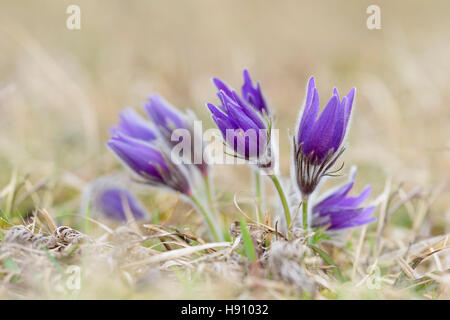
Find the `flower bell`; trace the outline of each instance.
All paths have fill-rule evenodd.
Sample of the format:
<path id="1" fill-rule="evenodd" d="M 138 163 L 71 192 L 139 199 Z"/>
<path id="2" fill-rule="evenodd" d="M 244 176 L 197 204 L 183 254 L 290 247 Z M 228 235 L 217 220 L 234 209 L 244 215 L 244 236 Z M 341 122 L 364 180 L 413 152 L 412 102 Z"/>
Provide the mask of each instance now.
<path id="1" fill-rule="evenodd" d="M 164 149 L 130 137 L 118 134 L 120 135 L 113 136 L 107 144 L 124 163 L 128 167 L 136 174 L 142 178 L 144 183 L 157 186 L 167 187 L 186 195 L 191 195 L 191 189 L 189 181 L 182 166 L 175 164 L 165 152 Z"/>
<path id="2" fill-rule="evenodd" d="M 108 188 L 98 192 L 95 199 L 93 199 L 93 208 L 109 219 L 124 222 L 128 221 L 128 211 L 131 218 L 135 220 L 143 220 L 149 216 L 141 204 L 135 196 L 127 190 L 119 188 Z"/>
<path id="3" fill-rule="evenodd" d="M 206 104 L 212 114 L 212 118 L 221 132 L 228 146 L 234 151 L 236 155 L 248 160 L 255 160 L 258 167 L 263 168 L 272 166 L 271 126 L 272 122 L 269 116 L 267 105 L 261 91 L 259 83 L 254 87 L 247 69 L 244 72 L 244 84 L 242 87 L 242 96 L 232 89 L 230 89 L 221 79 L 213 78 L 213 82 L 218 90 L 217 94 L 220 100 L 221 104 L 217 106 L 210 103 Z"/>
<path id="4" fill-rule="evenodd" d="M 293 138 L 294 156 L 294 166 L 297 185 L 304 196 L 311 194 L 315 189 L 323 176 L 330 176 L 338 171 L 331 172 L 330 170 L 345 149 L 342 144 L 345 137 L 351 113 L 355 92 L 355 88 L 351 89 L 347 96 L 340 100 L 337 89 L 334 89 L 332 97 L 320 115 L 318 117 L 319 109 L 319 97 L 313 77 L 311 77 L 308 84 L 306 97 L 304 106 L 297 129 Z"/>
<path id="5" fill-rule="evenodd" d="M 263 115 L 269 116 L 269 109 L 265 99 L 262 93 L 261 87 L 259 82 L 257 82 L 256 87 L 253 83 L 249 73 L 247 69 L 244 69 L 243 74 L 244 82 L 241 88 L 241 96 L 236 94 L 237 98 L 242 100 L 252 107 L 259 113 Z M 226 84 L 221 80 L 217 78 L 213 78 L 212 80 L 218 91 L 219 92 L 223 91 L 226 94 L 231 97 L 234 95 L 233 90 Z"/>
<path id="6" fill-rule="evenodd" d="M 194 131 L 192 122 L 195 117 L 193 114 L 189 115 L 182 112 L 170 104 L 170 103 L 160 96 L 156 94 L 152 94 L 144 104 L 144 108 L 153 122 L 167 142 L 172 145 L 175 145 L 185 138 L 191 139 L 190 144 L 191 148 L 188 160 L 190 164 L 194 164 L 205 177 L 208 173 L 208 164 L 203 158 L 203 147 L 198 151 L 193 144 L 201 142 L 201 137 L 197 137 Z M 178 136 L 178 140 L 173 141 L 173 137 L 177 138 L 174 132 L 178 129 L 183 129 L 188 131 L 189 135 L 185 137 L 183 135 Z M 200 157 L 201 162 L 197 161 L 196 152 L 202 152 L 201 153 Z"/>
<path id="7" fill-rule="evenodd" d="M 371 216 L 376 206 L 360 206 L 369 197 L 371 190 L 371 185 L 366 186 L 360 194 L 354 197 L 348 196 L 348 194 L 351 190 L 353 188 L 356 175 L 356 167 L 353 167 L 350 175 L 350 180 L 327 195 L 320 200 L 316 204 L 312 206 L 312 221 L 311 226 L 313 227 L 328 226 L 327 230 L 337 230 L 361 225 L 373 222 L 375 218 Z"/>
<path id="8" fill-rule="evenodd" d="M 131 108 L 127 108 L 120 112 L 120 121 L 115 127 L 111 128 L 111 134 L 115 135 L 120 133 L 127 136 L 137 139 L 149 142 L 155 140 L 157 137 L 155 130 L 148 121 L 143 118 L 135 111 Z"/>

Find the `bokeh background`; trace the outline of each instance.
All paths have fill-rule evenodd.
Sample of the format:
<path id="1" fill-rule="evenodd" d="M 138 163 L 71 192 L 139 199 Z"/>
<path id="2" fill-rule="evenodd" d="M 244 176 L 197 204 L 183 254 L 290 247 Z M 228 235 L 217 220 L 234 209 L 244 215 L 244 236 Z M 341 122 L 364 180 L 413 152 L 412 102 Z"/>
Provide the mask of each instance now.
<path id="1" fill-rule="evenodd" d="M 54 216 L 79 210 L 81 192 L 88 181 L 121 168 L 106 146 L 110 128 L 117 120 L 117 112 L 127 106 L 139 108 L 149 93 L 158 92 L 179 108 L 192 108 L 207 128 L 213 125 L 205 105 L 207 101 L 216 102 L 215 91 L 209 79 L 213 76 L 220 77 L 237 89 L 242 83 L 242 70 L 247 67 L 255 79 L 260 80 L 265 95 L 276 115 L 276 127 L 280 129 L 281 172 L 289 176 L 290 147 L 288 129 L 292 131 L 305 94 L 305 85 L 311 75 L 315 75 L 323 107 L 335 85 L 343 95 L 353 86 L 358 89 L 348 148 L 344 155 L 346 173 L 351 163 L 358 165 L 357 187 L 369 183 L 374 186 L 373 200 L 381 193 L 387 180 L 396 185 L 402 183 L 405 191 L 420 187 L 429 190 L 442 186 L 428 217 L 431 221 L 429 234 L 441 234 L 450 230 L 450 192 L 446 182 L 450 177 L 450 26 L 448 1 L 312 1 L 223 1 L 201 0 L 179 1 L 124 1 L 112 0 L 40 1 L 0 1 L 0 187 L 7 186 L 12 177 L 29 175 L 30 186 L 45 182 L 47 188 L 34 197 L 32 206 L 46 207 Z M 227 166 L 215 171 L 216 186 L 224 201 L 236 192 L 248 192 L 251 182 L 249 168 Z M 373 3 L 381 7 L 381 30 L 368 30 L 366 8 Z M 81 7 L 81 30 L 68 30 L 66 9 L 72 3 Z M 276 201 L 271 186 L 266 185 L 267 194 Z M 174 214 L 181 219 L 184 212 L 179 210 Z M 229 200 L 229 211 L 237 211 Z M 152 195 L 160 191 L 146 190 Z"/>

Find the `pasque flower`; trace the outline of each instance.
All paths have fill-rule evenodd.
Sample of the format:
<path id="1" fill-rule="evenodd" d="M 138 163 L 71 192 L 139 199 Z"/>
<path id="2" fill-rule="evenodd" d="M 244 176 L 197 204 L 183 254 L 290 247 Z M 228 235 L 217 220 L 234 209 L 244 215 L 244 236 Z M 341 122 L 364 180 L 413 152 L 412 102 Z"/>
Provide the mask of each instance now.
<path id="1" fill-rule="evenodd" d="M 190 180 L 184 165 L 174 163 L 168 154 L 168 150 L 167 145 L 161 144 L 156 140 L 149 143 L 119 133 L 113 136 L 107 144 L 124 163 L 128 167 L 137 175 L 141 178 L 143 183 L 155 186 L 168 188 L 173 191 L 177 191 L 189 198 L 204 217 L 207 224 L 215 239 L 219 241 L 222 237 L 219 226 L 209 211 L 205 210 L 201 202 L 192 192 Z"/>
<path id="2" fill-rule="evenodd" d="M 120 134 L 112 137 L 107 144 L 115 153 L 132 171 L 143 179 L 142 182 L 152 185 L 166 187 L 187 195 L 191 195 L 191 189 L 189 181 L 182 166 L 174 163 L 166 153 L 164 148 L 156 146 L 134 138 Z"/>
<path id="3" fill-rule="evenodd" d="M 100 216 L 116 222 L 126 222 L 131 219 L 138 220 L 147 219 L 149 216 L 145 208 L 136 196 L 128 188 L 128 184 L 122 175 L 114 174 L 100 177 L 90 182 L 83 191 L 81 212 L 85 214 L 89 212 L 93 215 Z"/>
<path id="4" fill-rule="evenodd" d="M 294 160 L 295 172 L 297 183 L 302 194 L 306 196 L 312 193 L 315 189 L 323 176 L 332 175 L 336 172 L 330 172 L 330 170 L 344 150 L 342 143 L 345 137 L 351 113 L 355 92 L 355 88 L 351 89 L 347 96 L 340 100 L 337 89 L 334 89 L 333 95 L 319 117 L 319 97 L 313 77 L 311 77 L 308 84 L 306 97 L 303 109 L 297 129 L 293 138 L 294 148 Z"/>
<path id="5" fill-rule="evenodd" d="M 266 102 L 261 90 L 260 84 L 261 83 L 257 82 L 256 87 L 253 83 L 249 73 L 246 68 L 243 72 L 244 83 L 241 88 L 241 97 L 236 94 L 237 99 L 241 98 L 247 103 L 255 109 L 262 115 L 265 114 L 267 117 L 269 114 L 269 109 Z M 213 82 L 219 92 L 222 91 L 229 96 L 233 97 L 235 93 L 230 87 L 221 80 L 217 78 L 213 78 Z"/>
<path id="6" fill-rule="evenodd" d="M 371 191 L 371 187 L 368 184 L 358 196 L 348 196 L 348 194 L 351 190 L 353 188 L 356 175 L 356 167 L 352 167 L 349 181 L 328 194 L 320 200 L 316 204 L 312 206 L 312 227 L 328 226 L 327 230 L 337 230 L 362 225 L 372 222 L 376 219 L 371 216 L 375 208 L 374 206 L 360 206 L 368 197 Z"/>
<path id="7" fill-rule="evenodd" d="M 137 198 L 130 192 L 122 188 L 107 188 L 102 190 L 99 190 L 92 201 L 92 209 L 102 214 L 109 219 L 124 222 L 131 218 L 135 220 L 143 220 L 149 216 Z M 132 216 L 128 217 L 128 212 Z"/>
<path id="8" fill-rule="evenodd" d="M 111 128 L 111 134 L 119 134 L 119 133 L 141 140 L 149 142 L 157 138 L 157 136 L 154 128 L 152 128 L 151 124 L 142 117 L 135 111 L 131 108 L 127 108 L 120 112 L 120 121 L 115 127 Z"/>
<path id="9" fill-rule="evenodd" d="M 205 177 L 208 172 L 208 164 L 203 158 L 203 149 L 201 149 L 202 155 L 201 153 L 200 161 L 195 161 L 195 152 L 198 152 L 194 145 L 196 142 L 201 141 L 201 137 L 196 137 L 192 124 L 195 117 L 192 113 L 186 114 L 182 112 L 170 104 L 170 103 L 160 96 L 156 94 L 152 94 L 144 104 L 144 107 L 152 121 L 169 144 L 175 145 L 185 138 L 191 139 L 191 148 L 189 158 L 190 163 L 196 164 L 195 165 Z M 189 131 L 189 136 L 180 135 L 178 140 L 173 141 L 173 132 L 178 129 L 183 129 Z"/>
<path id="10" fill-rule="evenodd" d="M 229 88 L 224 82 L 217 78 L 213 78 L 213 82 L 218 90 L 217 94 L 220 100 L 221 104 L 217 106 L 207 102 L 207 105 L 212 114 L 212 118 L 217 125 L 229 147 L 239 156 L 250 161 L 254 159 L 259 167 L 269 167 L 272 163 L 270 137 L 271 139 L 271 121 L 266 103 L 261 91 L 259 83 L 254 87 L 247 69 L 244 72 L 244 83 L 241 96 L 234 90 Z"/>
<path id="11" fill-rule="evenodd" d="M 148 100 L 144 103 L 144 107 L 153 122 L 170 141 L 171 135 L 174 130 L 180 128 L 189 129 L 191 125 L 189 120 L 187 116 L 178 110 L 162 97 L 156 94 L 153 94 L 148 97 Z"/>
<path id="12" fill-rule="evenodd" d="M 221 132 L 228 146 L 234 151 L 235 155 L 255 163 L 257 168 L 265 170 L 277 189 L 283 208 L 287 225 L 289 226 L 291 221 L 291 217 L 289 208 L 286 197 L 281 184 L 276 175 L 271 170 L 274 164 L 274 159 L 273 148 L 271 139 L 272 119 L 266 101 L 262 93 L 259 82 L 254 86 L 248 71 L 244 69 L 244 83 L 241 89 L 241 96 L 219 79 L 213 77 L 213 82 L 218 90 L 217 94 L 221 103 L 218 107 L 208 102 L 207 105 L 212 114 L 212 118 Z"/>

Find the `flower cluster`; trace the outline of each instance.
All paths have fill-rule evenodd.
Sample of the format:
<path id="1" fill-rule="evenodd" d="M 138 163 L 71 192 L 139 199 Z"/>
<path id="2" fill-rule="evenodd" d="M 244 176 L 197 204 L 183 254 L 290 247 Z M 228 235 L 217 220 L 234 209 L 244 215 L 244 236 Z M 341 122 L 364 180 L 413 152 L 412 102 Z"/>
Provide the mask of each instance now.
<path id="1" fill-rule="evenodd" d="M 372 222 L 374 206 L 361 206 L 370 194 L 370 187 L 366 187 L 359 196 L 353 197 L 348 195 L 354 184 L 356 169 L 352 170 L 350 181 L 319 200 L 308 205 L 308 200 L 316 198 L 317 188 L 325 177 L 337 176 L 342 167 L 336 170 L 334 166 L 346 148 L 344 143 L 351 117 L 355 93 L 354 87 L 341 99 L 337 89 L 333 90 L 332 96 L 320 114 L 319 93 L 315 85 L 315 81 L 313 77 L 308 82 L 305 100 L 293 138 L 293 161 L 291 174 L 303 202 L 303 227 L 308 232 L 309 227 L 325 227 L 330 230 L 339 230 Z M 143 183 L 166 188 L 181 193 L 191 200 L 202 214 L 216 239 L 221 239 L 221 232 L 211 211 L 205 209 L 202 204 L 194 195 L 195 184 L 192 178 L 192 170 L 200 173 L 205 179 L 206 190 L 209 186 L 209 167 L 203 158 L 200 163 L 194 161 L 195 149 L 193 144 L 188 163 L 175 163 L 169 155 L 170 149 L 178 144 L 183 137 L 175 134 L 177 130 L 184 130 L 197 142 L 192 123 L 192 115 L 180 111 L 160 96 L 153 93 L 143 105 L 151 121 L 146 120 L 129 107 L 120 113 L 120 122 L 111 129 L 111 137 L 108 145 L 123 162 Z M 235 157 L 243 158 L 253 165 L 256 171 L 264 172 L 272 180 L 281 200 L 285 216 L 286 227 L 288 232 L 292 225 L 290 208 L 281 182 L 272 169 L 276 160 L 273 153 L 278 147 L 272 138 L 273 114 L 264 96 L 259 82 L 254 83 L 248 71 L 244 69 L 243 82 L 239 93 L 218 78 L 212 78 L 219 100 L 218 104 L 206 103 L 212 117 L 223 137 L 224 141 Z M 123 217 L 123 208 L 116 210 L 120 205 L 118 194 L 128 202 L 132 213 L 138 217 L 140 213 L 134 199 L 115 190 L 109 190 L 99 202 L 111 215 Z M 209 194 L 209 209 L 215 210 Z"/>
<path id="2" fill-rule="evenodd" d="M 111 137 L 107 144 L 110 148 L 141 183 L 168 189 L 181 194 L 192 201 L 205 218 L 211 231 L 217 240 L 223 239 L 218 229 L 219 224 L 212 215 L 195 196 L 193 191 L 194 183 L 192 168 L 201 174 L 207 183 L 209 168 L 206 162 L 202 161 L 194 166 L 188 166 L 184 161 L 175 161 L 171 152 L 171 147 L 179 143 L 181 139 L 196 138 L 192 125 L 192 115 L 182 112 L 173 106 L 163 98 L 156 94 L 151 94 L 143 106 L 151 121 L 146 120 L 130 107 L 120 113 L 120 120 L 118 124 L 111 128 Z M 110 216 L 123 216 L 123 209 L 118 209 L 122 201 L 117 190 L 109 190 L 98 202 Z M 126 195 L 132 213 L 140 216 L 136 210 L 134 199 Z M 177 135 L 177 130 L 187 131 L 188 135 Z M 195 157 L 194 149 L 189 156 Z M 188 162 L 193 163 L 194 158 L 189 158 Z M 110 203 L 109 207 L 104 203 Z"/>
<path id="3" fill-rule="evenodd" d="M 130 107 L 120 112 L 120 122 L 111 129 L 112 137 L 107 144 L 124 163 L 136 174 L 140 177 L 142 182 L 157 186 L 165 187 L 189 196 L 192 192 L 191 180 L 186 166 L 173 162 L 170 153 L 170 146 L 180 142 L 173 139 L 174 130 L 187 130 L 193 133 L 192 120 L 188 115 L 178 110 L 163 98 L 156 94 L 152 94 L 144 104 L 144 108 L 152 121 L 146 120 Z M 208 175 L 208 165 L 203 161 L 196 166 L 203 176 Z"/>
<path id="4" fill-rule="evenodd" d="M 343 167 L 333 171 L 334 166 L 345 149 L 343 144 L 350 121 L 355 93 L 354 87 L 344 98 L 340 99 L 338 91 L 335 87 L 331 98 L 319 116 L 319 95 L 315 85 L 315 79 L 311 77 L 307 86 L 305 102 L 293 138 L 293 176 L 302 198 L 304 209 L 303 225 L 306 230 L 312 223 L 312 227 L 327 226 L 329 230 L 337 230 L 372 222 L 374 218 L 370 217 L 375 207 L 360 207 L 361 203 L 370 195 L 370 188 L 366 188 L 360 196 L 354 198 L 346 196 L 353 186 L 354 173 L 351 181 L 320 202 L 308 209 L 308 197 L 313 194 L 324 177 L 335 176 Z M 213 119 L 222 133 L 227 144 L 246 159 L 252 156 L 261 159 L 271 147 L 270 134 L 260 134 L 257 141 L 244 140 L 248 131 L 254 131 L 258 129 L 270 130 L 272 123 L 271 113 L 262 92 L 260 84 L 254 85 L 247 70 L 245 70 L 241 95 L 227 86 L 223 81 L 214 78 L 213 82 L 216 86 L 221 104 L 217 107 L 209 103 L 207 105 L 211 112 Z M 272 178 L 278 191 L 284 208 L 287 227 L 291 226 L 291 213 L 288 208 L 283 190 L 279 181 L 272 174 Z M 236 135 L 231 135 L 228 131 L 234 131 Z"/>

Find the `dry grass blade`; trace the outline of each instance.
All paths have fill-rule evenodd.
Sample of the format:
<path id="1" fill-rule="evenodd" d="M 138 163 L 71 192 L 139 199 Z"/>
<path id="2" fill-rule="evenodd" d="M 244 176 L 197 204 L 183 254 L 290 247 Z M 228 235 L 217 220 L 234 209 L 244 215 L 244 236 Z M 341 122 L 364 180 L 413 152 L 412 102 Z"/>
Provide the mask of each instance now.
<path id="1" fill-rule="evenodd" d="M 450 236 L 448 235 L 436 242 L 434 242 L 426 246 L 423 250 L 416 254 L 415 253 L 412 257 L 414 262 L 413 266 L 413 269 L 417 267 L 417 265 L 421 263 L 433 255 L 437 253 L 445 250 L 450 248 Z"/>
<path id="2" fill-rule="evenodd" d="M 405 274 L 409 278 L 415 280 L 421 277 L 415 271 L 420 264 L 437 253 L 450 248 L 450 244 L 449 235 L 443 237 L 439 240 L 431 243 L 417 253 L 411 256 L 411 262 L 408 264 L 403 258 L 399 257 L 397 259 L 403 271 L 396 280 L 393 287 L 399 287 L 404 281 Z M 439 259 L 435 255 L 436 259 L 436 265 L 438 270 L 442 270 Z"/>
<path id="3" fill-rule="evenodd" d="M 360 255 L 361 257 L 362 248 L 364 244 L 364 239 L 366 234 L 367 228 L 367 226 L 364 226 L 361 231 L 360 236 L 358 243 L 358 246 L 356 250 L 355 261 L 354 259 L 352 274 L 352 279 L 354 279 L 357 270 L 359 265 Z"/>
<path id="4" fill-rule="evenodd" d="M 219 242 L 217 243 L 210 243 L 193 247 L 184 248 L 180 249 L 173 250 L 159 254 L 157 254 L 147 259 L 145 259 L 124 265 L 123 268 L 134 267 L 149 264 L 157 263 L 179 258 L 190 255 L 197 252 L 213 248 L 228 247 L 232 244 L 228 242 Z"/>
<path id="5" fill-rule="evenodd" d="M 54 232 L 57 228 L 57 226 L 50 214 L 49 214 L 47 210 L 43 209 L 39 209 L 36 216 L 37 218 L 41 217 L 49 228 L 50 230 L 50 232 Z"/>
<path id="6" fill-rule="evenodd" d="M 442 244 L 446 244 L 448 248 L 447 242 L 450 236 L 450 234 L 445 234 L 447 235 L 438 236 L 423 240 L 410 246 L 409 248 L 400 249 L 392 252 L 389 252 L 379 257 L 379 261 L 384 262 L 382 263 L 387 263 L 393 259 L 403 256 L 407 252 L 409 252 L 410 256 L 417 258 L 421 256 L 421 251 L 425 254 L 429 254 L 429 247 L 437 248 L 442 248 Z"/>

